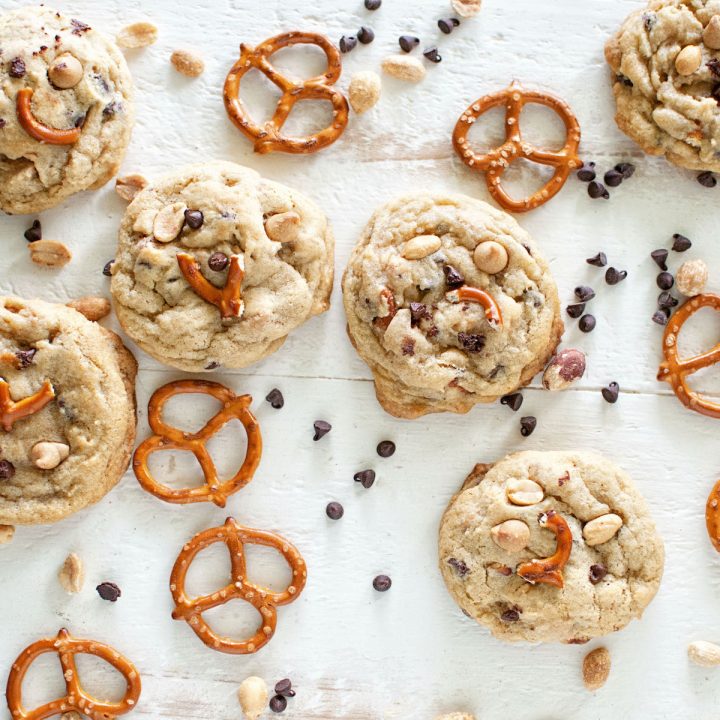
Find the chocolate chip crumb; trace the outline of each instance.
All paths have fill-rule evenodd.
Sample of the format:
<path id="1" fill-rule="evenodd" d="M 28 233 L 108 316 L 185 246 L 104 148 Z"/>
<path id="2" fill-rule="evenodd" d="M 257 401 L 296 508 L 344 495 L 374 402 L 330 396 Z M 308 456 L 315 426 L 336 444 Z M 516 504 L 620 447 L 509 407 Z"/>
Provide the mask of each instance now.
<path id="1" fill-rule="evenodd" d="M 623 270 L 618 270 L 613 267 L 609 267 L 606 272 L 605 277 L 606 283 L 609 285 L 616 285 L 627 277 L 627 271 Z"/>
<path id="2" fill-rule="evenodd" d="M 10 479 L 14 476 L 15 472 L 15 467 L 10 461 L 6 460 L 0 460 L 0 480 L 6 480 Z"/>
<path id="3" fill-rule="evenodd" d="M 225 253 L 219 252 L 214 252 L 209 256 L 208 261 L 208 265 L 211 270 L 219 272 L 225 270 L 229 263 L 229 258 Z"/>
<path id="4" fill-rule="evenodd" d="M 220 363 L 216 361 L 212 361 L 205 366 L 205 370 L 212 370 L 216 369 L 220 367 Z"/>
<path id="5" fill-rule="evenodd" d="M 24 238 L 30 243 L 38 241 L 42 239 L 42 230 L 40 221 L 36 219 L 29 228 L 24 231 Z"/>
<path id="6" fill-rule="evenodd" d="M 274 409 L 281 409 L 284 405 L 284 398 L 282 392 L 277 388 L 273 388 L 268 394 L 265 399 Z"/>
<path id="7" fill-rule="evenodd" d="M 684 252 L 689 249 L 692 245 L 690 239 L 679 233 L 676 233 L 672 235 L 673 241 L 672 250 L 676 252 Z"/>
<path id="8" fill-rule="evenodd" d="M 315 432 L 313 438 L 314 441 L 317 441 L 326 435 L 330 432 L 332 428 L 331 424 L 323 420 L 318 420 L 314 422 L 314 428 Z"/>
<path id="9" fill-rule="evenodd" d="M 470 353 L 477 353 L 482 351 L 485 345 L 485 336 L 478 334 L 471 334 L 460 332 L 458 335 L 458 342 L 463 349 Z"/>
<path id="10" fill-rule="evenodd" d="M 589 581 L 594 585 L 598 584 L 607 574 L 607 568 L 602 564 L 594 564 L 590 566 L 588 576 L 589 574 Z"/>
<path id="11" fill-rule="evenodd" d="M 398 38 L 398 42 L 402 50 L 407 53 L 411 52 L 413 49 L 419 45 L 420 41 L 418 37 L 406 35 L 403 35 Z"/>
<path id="12" fill-rule="evenodd" d="M 425 304 L 417 302 L 411 302 L 409 307 L 411 316 L 411 327 L 415 327 L 420 323 L 422 319 L 430 318 L 430 315 Z"/>
<path id="13" fill-rule="evenodd" d="M 618 383 L 613 381 L 609 383 L 606 387 L 601 390 L 601 393 L 603 397 L 608 403 L 613 404 L 617 402 L 620 390 Z"/>
<path id="14" fill-rule="evenodd" d="M 519 410 L 522 405 L 523 401 L 523 395 L 518 392 L 503 396 L 500 400 L 501 404 L 507 406 L 515 412 Z"/>
<path id="15" fill-rule="evenodd" d="M 393 455 L 396 450 L 396 446 L 394 442 L 387 440 L 383 440 L 378 444 L 376 449 L 377 453 L 380 457 L 387 458 Z"/>
<path id="16" fill-rule="evenodd" d="M 269 703 L 269 707 L 273 713 L 282 713 L 287 707 L 287 700 L 284 696 L 277 694 L 270 699 Z"/>
<path id="17" fill-rule="evenodd" d="M 523 437 L 527 437 L 531 435 L 534 431 L 537 425 L 537 421 L 536 417 L 532 416 L 523 416 L 520 421 L 520 432 Z"/>
<path id="18" fill-rule="evenodd" d="M 354 474 L 353 478 L 355 482 L 358 482 L 366 489 L 371 487 L 374 483 L 376 478 L 376 474 L 374 470 L 370 469 L 366 469 L 358 472 Z"/>
<path id="19" fill-rule="evenodd" d="M 666 271 L 667 267 L 666 261 L 669 253 L 666 249 L 661 248 L 653 251 L 650 254 L 651 257 L 661 270 Z"/>
<path id="20" fill-rule="evenodd" d="M 586 262 L 591 265 L 598 267 L 603 267 L 607 265 L 607 255 L 603 252 L 599 252 L 594 256 L 586 259 Z"/>
<path id="21" fill-rule="evenodd" d="M 338 502 L 333 501 L 327 504 L 326 509 L 326 513 L 329 518 L 333 520 L 337 520 L 343 517 L 344 513 L 344 509 L 342 505 Z"/>
<path id="22" fill-rule="evenodd" d="M 97 592 L 102 599 L 111 602 L 116 602 L 122 594 L 121 590 L 116 583 L 108 582 L 103 582 L 96 587 Z"/>
<path id="23" fill-rule="evenodd" d="M 375 577 L 373 581 L 373 586 L 376 591 L 381 592 L 385 592 L 391 588 L 392 582 L 390 577 L 382 574 Z"/>
<path id="24" fill-rule="evenodd" d="M 103 275 L 110 277 L 112 274 L 112 267 L 115 261 L 116 260 L 110 260 L 104 265 L 103 270 Z"/>
<path id="25" fill-rule="evenodd" d="M 596 326 L 596 318 L 590 314 L 586 314 L 581 317 L 578 324 L 579 329 L 583 332 L 588 333 L 594 330 Z"/>
<path id="26" fill-rule="evenodd" d="M 578 303 L 574 304 L 567 305 L 566 312 L 571 318 L 576 319 L 581 316 L 584 312 L 586 307 L 585 303 Z"/>
<path id="27" fill-rule="evenodd" d="M 595 291 L 591 287 L 587 286 L 579 286 L 575 288 L 574 293 L 578 300 L 582 302 L 587 302 L 595 297 Z"/>

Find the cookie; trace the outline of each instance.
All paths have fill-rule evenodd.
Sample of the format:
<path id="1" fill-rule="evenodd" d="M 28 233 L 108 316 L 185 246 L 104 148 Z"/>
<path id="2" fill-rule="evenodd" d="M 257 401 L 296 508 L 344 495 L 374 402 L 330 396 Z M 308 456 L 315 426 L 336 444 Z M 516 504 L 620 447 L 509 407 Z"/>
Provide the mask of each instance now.
<path id="1" fill-rule="evenodd" d="M 496 637 L 508 641 L 581 643 L 620 629 L 639 616 L 657 593 L 663 570 L 664 548 L 644 500 L 626 473 L 601 456 L 591 452 L 521 452 L 508 456 L 494 465 L 477 465 L 444 513 L 439 532 L 439 563 L 447 588 L 464 613 L 489 628 Z"/>
<path id="2" fill-rule="evenodd" d="M 619 128 L 651 155 L 664 155 L 671 162 L 686 169 L 720 172 L 720 156 L 716 153 L 720 142 L 720 109 L 717 98 L 720 85 L 720 0 L 698 0 L 692 3 L 681 0 L 651 0 L 647 7 L 633 12 L 606 45 L 605 56 L 612 70 L 612 80 L 617 109 L 616 120 Z"/>
<path id="3" fill-rule="evenodd" d="M 388 413 L 409 419 L 431 412 L 467 412 L 477 403 L 490 402 L 527 384 L 552 356 L 563 330 L 557 290 L 547 265 L 529 235 L 509 215 L 485 203 L 463 195 L 419 193 L 394 200 L 376 211 L 351 255 L 342 283 L 350 339 L 373 373 L 378 400 Z"/>
<path id="4" fill-rule="evenodd" d="M 129 142 L 134 119 L 132 80 L 123 55 L 114 43 L 86 24 L 42 6 L 27 6 L 0 16 L 0 75 L 3 81 L 0 90 L 0 208 L 8 213 L 35 213 L 54 206 L 76 192 L 102 187 L 117 171 Z M 30 94 L 28 115 L 22 111 L 24 95 Z"/>
<path id="5" fill-rule="evenodd" d="M 282 345 L 289 333 L 313 316 L 328 310 L 333 281 L 334 237 L 325 216 L 311 200 L 292 189 L 261 177 L 256 171 L 228 162 L 216 162 L 188 166 L 164 177 L 137 194 L 122 219 L 116 260 L 112 267 L 112 289 L 116 313 L 126 332 L 142 349 L 161 362 L 189 371 L 245 367 L 273 353 Z"/>
<path id="6" fill-rule="evenodd" d="M 36 300 L 25 300 L 14 297 L 0 297 L 0 503 L 0 524 L 43 524 L 57 521 L 99 500 L 117 483 L 128 467 L 135 436 L 135 360 L 116 335 L 68 307 Z M 3 391 L 8 393 L 15 406 L 2 401 Z"/>

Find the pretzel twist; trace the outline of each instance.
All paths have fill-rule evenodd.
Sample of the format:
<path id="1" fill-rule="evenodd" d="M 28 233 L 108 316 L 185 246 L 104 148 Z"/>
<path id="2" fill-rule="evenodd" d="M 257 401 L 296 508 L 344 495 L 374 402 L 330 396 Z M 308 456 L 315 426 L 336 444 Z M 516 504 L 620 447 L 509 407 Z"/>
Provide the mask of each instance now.
<path id="1" fill-rule="evenodd" d="M 59 129 L 41 123 L 33 114 L 31 103 L 34 92 L 31 88 L 24 88 L 18 91 L 16 99 L 16 112 L 19 123 L 28 135 L 38 141 L 56 145 L 71 145 L 77 142 L 81 135 L 82 127 L 76 127 L 69 129 Z"/>
<path id="2" fill-rule="evenodd" d="M 241 255 L 234 254 L 230 256 L 229 267 L 225 286 L 221 289 L 216 287 L 203 276 L 199 265 L 192 254 L 179 252 L 176 257 L 181 271 L 185 278 L 197 295 L 207 302 L 216 306 L 220 311 L 222 319 L 227 320 L 241 317 L 244 311 L 244 302 L 241 296 L 242 283 L 244 276 L 244 261 Z"/>
<path id="3" fill-rule="evenodd" d="M 166 384 L 153 393 L 148 406 L 148 421 L 153 434 L 142 442 L 136 450 L 133 459 L 133 470 L 142 487 L 147 491 L 166 502 L 181 504 L 208 501 L 224 508 L 228 497 L 244 487 L 252 478 L 260 461 L 262 450 L 262 441 L 259 426 L 256 419 L 249 409 L 252 399 L 249 395 L 238 396 L 230 389 L 218 383 L 201 380 L 181 380 Z M 204 485 L 199 487 L 175 489 L 158 482 L 149 471 L 148 458 L 152 453 L 167 449 L 191 451 L 198 461 L 205 479 Z M 188 393 L 211 395 L 222 403 L 222 408 L 197 433 L 188 433 L 167 424 L 161 419 L 165 403 L 173 396 Z M 217 469 L 207 448 L 207 441 L 232 419 L 238 419 L 243 425 L 247 434 L 247 449 L 243 464 L 233 477 L 223 482 L 219 478 Z"/>
<path id="4" fill-rule="evenodd" d="M 541 513 L 538 519 L 539 524 L 555 533 L 557 541 L 556 552 L 550 557 L 543 559 L 533 559 L 518 565 L 516 571 L 518 575 L 531 584 L 544 583 L 560 588 L 564 588 L 563 570 L 569 559 L 572 548 L 572 534 L 569 526 L 563 517 L 553 510 L 550 510 L 546 513 Z"/>
<path id="5" fill-rule="evenodd" d="M 240 57 L 228 73 L 224 86 L 223 99 L 229 117 L 242 133 L 253 142 L 255 152 L 262 154 L 278 151 L 300 154 L 315 152 L 333 143 L 343 133 L 348 121 L 348 101 L 342 93 L 332 88 L 341 75 L 342 67 L 339 51 L 327 38 L 319 34 L 296 31 L 278 35 L 267 40 L 257 47 L 240 44 Z M 301 82 L 294 82 L 276 70 L 269 60 L 272 55 L 282 49 L 297 44 L 309 44 L 318 46 L 326 55 L 327 67 L 324 73 Z M 239 97 L 241 81 L 245 74 L 253 68 L 257 69 L 280 89 L 282 93 L 273 116 L 260 126 L 254 122 Z M 297 100 L 328 100 L 333 106 L 333 119 L 331 125 L 314 134 L 299 138 L 282 135 L 280 132 Z"/>
<path id="6" fill-rule="evenodd" d="M 141 693 L 141 682 L 139 674 L 131 662 L 111 647 L 100 642 L 73 638 L 66 629 L 61 629 L 55 638 L 41 639 L 25 649 L 13 664 L 8 679 L 6 696 L 12 720 L 41 720 L 69 712 L 73 710 L 94 720 L 110 720 L 134 710 Z M 67 692 L 64 697 L 54 700 L 32 710 L 27 710 L 22 704 L 22 687 L 24 678 L 29 668 L 37 658 L 46 653 L 57 653 L 62 669 Z M 116 703 L 102 702 L 85 691 L 80 682 L 75 660 L 76 654 L 88 654 L 96 656 L 113 666 L 125 679 L 127 687 L 123 699 Z"/>
<path id="7" fill-rule="evenodd" d="M 173 619 L 186 621 L 200 639 L 211 649 L 231 654 L 247 654 L 254 653 L 268 643 L 275 631 L 277 623 L 277 607 L 291 603 L 299 596 L 306 584 L 307 572 L 305 562 L 296 548 L 280 536 L 273 533 L 243 527 L 232 518 L 228 518 L 222 527 L 212 528 L 199 533 L 184 546 L 177 559 L 170 578 L 170 588 L 175 604 Z M 192 562 L 199 552 L 218 541 L 227 545 L 231 564 L 231 582 L 219 591 L 200 597 L 189 597 L 185 590 L 186 575 Z M 276 549 L 284 558 L 292 572 L 292 579 L 286 589 L 277 593 L 248 581 L 244 544 L 257 544 Z M 203 613 L 234 599 L 242 600 L 251 604 L 259 613 L 261 620 L 256 633 L 250 638 L 243 640 L 235 640 L 216 634 L 204 620 Z"/>
<path id="8" fill-rule="evenodd" d="M 687 408 L 711 417 L 720 418 L 720 404 L 705 399 L 688 385 L 687 377 L 703 368 L 709 367 L 720 362 L 720 342 L 703 354 L 680 360 L 678 349 L 678 337 L 684 323 L 697 311 L 704 307 L 710 307 L 715 310 L 720 310 L 720 296 L 712 294 L 700 294 L 686 301 L 669 320 L 663 336 L 663 352 L 666 359 L 660 364 L 657 380 L 668 382 L 679 399 Z"/>
<path id="9" fill-rule="evenodd" d="M 468 286 L 462 286 L 456 290 L 452 290 L 446 294 L 449 301 L 455 303 L 466 301 L 479 303 L 485 310 L 485 314 L 488 321 L 499 328 L 503 326 L 502 314 L 499 306 L 491 294 L 479 288 Z"/>
<path id="10" fill-rule="evenodd" d="M 487 95 L 477 100 L 464 111 L 455 126 L 452 139 L 455 151 L 466 165 L 485 174 L 486 184 L 491 195 L 502 207 L 513 212 L 524 212 L 535 208 L 551 199 L 563 186 L 572 170 L 580 166 L 581 162 L 577 154 L 581 136 L 579 122 L 566 102 L 551 94 L 524 89 L 514 80 L 510 87 L 496 93 Z M 566 139 L 563 148 L 557 151 L 539 149 L 523 140 L 520 125 L 520 115 L 525 104 L 540 104 L 552 109 L 561 117 L 566 129 Z M 502 176 L 515 159 L 523 159 L 555 168 L 553 176 L 543 187 L 528 198 L 515 200 L 506 192 L 501 183 Z M 497 106 L 505 106 L 505 141 L 503 145 L 484 154 L 475 153 L 469 145 L 467 138 L 469 130 L 480 115 Z"/>
<path id="11" fill-rule="evenodd" d="M 37 392 L 18 401 L 13 401 L 10 395 L 9 386 L 5 380 L 0 377 L 0 424 L 5 432 L 11 431 L 15 422 L 38 412 L 48 404 L 55 396 L 55 391 L 50 381 L 46 380 Z"/>

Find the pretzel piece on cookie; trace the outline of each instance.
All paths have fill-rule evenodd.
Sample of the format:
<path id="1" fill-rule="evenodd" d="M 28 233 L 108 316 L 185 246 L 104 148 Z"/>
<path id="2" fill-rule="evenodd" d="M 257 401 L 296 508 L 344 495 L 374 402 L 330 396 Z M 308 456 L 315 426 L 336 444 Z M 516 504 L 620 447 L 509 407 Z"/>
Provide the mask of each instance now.
<path id="1" fill-rule="evenodd" d="M 572 534 L 569 526 L 563 517 L 553 510 L 540 514 L 538 521 L 541 527 L 549 529 L 556 534 L 557 542 L 556 551 L 552 556 L 542 559 L 535 559 L 519 564 L 516 570 L 518 576 L 532 584 L 545 583 L 560 588 L 564 587 L 563 570 L 569 559 L 572 548 Z"/>
<path id="2" fill-rule="evenodd" d="M 5 432 L 10 432 L 15 422 L 38 412 L 46 406 L 55 396 L 55 391 L 50 381 L 46 380 L 37 392 L 18 401 L 13 401 L 11 397 L 8 384 L 4 379 L 0 378 L 0 424 Z"/>
<path id="3" fill-rule="evenodd" d="M 16 99 L 16 112 L 19 124 L 29 136 L 40 142 L 57 145 L 72 145 L 78 141 L 82 132 L 82 126 L 69 129 L 59 129 L 43 124 L 34 116 L 31 105 L 33 94 L 32 88 L 24 88 L 18 91 Z"/>
<path id="4" fill-rule="evenodd" d="M 209 282 L 202 274 L 199 264 L 193 255 L 183 252 L 178 252 L 176 258 L 181 271 L 195 293 L 205 301 L 219 308 L 222 320 L 228 320 L 241 317 L 244 311 L 244 302 L 241 296 L 241 289 L 244 276 L 244 263 L 242 255 L 234 254 L 230 256 L 228 273 L 225 286 L 221 289 Z"/>
<path id="5" fill-rule="evenodd" d="M 459 289 L 449 291 L 446 295 L 447 299 L 452 303 L 467 302 L 472 302 L 479 303 L 485 310 L 485 314 L 488 322 L 498 328 L 501 328 L 503 324 L 501 310 L 497 303 L 491 294 L 479 288 L 468 286 L 461 286 Z"/>

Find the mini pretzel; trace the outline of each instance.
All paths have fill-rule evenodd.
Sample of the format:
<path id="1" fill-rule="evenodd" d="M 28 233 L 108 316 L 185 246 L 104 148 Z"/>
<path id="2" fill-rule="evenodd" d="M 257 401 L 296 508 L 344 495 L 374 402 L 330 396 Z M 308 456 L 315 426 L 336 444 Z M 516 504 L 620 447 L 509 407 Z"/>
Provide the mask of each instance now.
<path id="1" fill-rule="evenodd" d="M 711 541 L 716 551 L 720 553 L 720 480 L 718 480 L 713 487 L 706 504 L 706 528 Z"/>
<path id="2" fill-rule="evenodd" d="M 262 154 L 278 151 L 293 153 L 306 153 L 315 152 L 333 143 L 343 133 L 348 121 L 348 103 L 344 95 L 331 87 L 338 81 L 342 70 L 340 55 L 337 48 L 325 37 L 318 34 L 302 32 L 290 32 L 269 38 L 256 48 L 244 44 L 240 45 L 241 56 L 228 73 L 224 87 L 223 98 L 228 115 L 241 132 L 253 142 L 255 151 Z M 325 73 L 298 83 L 289 79 L 277 71 L 268 59 L 279 50 L 298 44 L 309 44 L 321 47 L 327 58 L 327 67 Z M 241 78 L 254 67 L 261 72 L 283 92 L 271 119 L 260 126 L 253 121 L 239 98 Z M 331 125 L 314 134 L 299 138 L 282 135 L 280 131 L 297 100 L 328 100 L 333 105 L 333 120 Z"/>
<path id="3" fill-rule="evenodd" d="M 230 256 L 229 267 L 225 286 L 221 289 L 213 285 L 202 275 L 199 265 L 192 254 L 181 252 L 177 254 L 177 260 L 182 273 L 194 291 L 205 301 L 218 307 L 223 319 L 240 318 L 244 310 L 244 303 L 241 297 L 241 288 L 244 275 L 244 262 L 242 256 L 234 254 Z"/>
<path id="4" fill-rule="evenodd" d="M 249 408 L 253 398 L 249 395 L 237 396 L 232 390 L 218 383 L 201 380 L 181 380 L 166 384 L 153 393 L 148 406 L 148 422 L 154 433 L 140 444 L 134 453 L 133 468 L 136 477 L 144 489 L 159 498 L 171 503 L 182 504 L 209 501 L 220 507 L 225 507 L 227 498 L 245 486 L 252 478 L 260 461 L 262 450 L 262 441 L 258 423 Z M 175 489 L 158 482 L 151 474 L 148 465 L 148 457 L 155 452 L 170 449 L 191 451 L 200 464 L 205 480 L 202 487 Z M 197 433 L 188 433 L 167 424 L 161 419 L 164 404 L 173 396 L 186 393 L 207 394 L 213 396 L 222 403 L 222 408 Z M 232 419 L 238 419 L 243 425 L 247 434 L 247 448 L 244 462 L 236 474 L 227 481 L 222 482 L 206 445 L 208 440 Z"/>
<path id="5" fill-rule="evenodd" d="M 13 720 L 41 720 L 73 711 L 77 712 L 94 720 L 112 720 L 133 710 L 141 694 L 141 679 L 133 664 L 110 646 L 94 641 L 73 638 L 66 629 L 61 629 L 56 637 L 39 640 L 25 649 L 12 666 L 8 680 L 6 695 L 9 709 Z M 54 700 L 32 710 L 24 709 L 22 702 L 22 684 L 28 669 L 39 656 L 46 653 L 57 653 L 62 668 L 67 692 L 64 697 Z M 75 658 L 79 654 L 93 655 L 112 665 L 126 680 L 127 688 L 121 701 L 116 703 L 104 702 L 87 693 L 80 684 Z"/>
<path id="6" fill-rule="evenodd" d="M 553 95 L 536 91 L 525 90 L 514 80 L 509 88 L 480 98 L 464 111 L 456 124 L 453 134 L 453 144 L 456 152 L 467 166 L 485 173 L 488 190 L 493 197 L 503 208 L 515 212 L 523 212 L 536 208 L 551 199 L 563 186 L 572 170 L 582 165 L 577 153 L 580 140 L 580 126 L 567 103 Z M 523 140 L 520 127 L 520 116 L 524 106 L 531 103 L 543 105 L 552 109 L 560 116 L 566 126 L 566 138 L 564 147 L 558 151 L 541 150 Z M 542 188 L 528 198 L 520 200 L 512 199 L 501 185 L 501 177 L 513 161 L 520 158 L 555 168 L 553 176 Z M 467 138 L 469 130 L 478 117 L 492 108 L 502 105 L 506 108 L 505 129 L 506 140 L 503 145 L 484 154 L 477 154 L 470 148 Z"/>
<path id="7" fill-rule="evenodd" d="M 0 378 L 0 424 L 5 432 L 12 431 L 13 424 L 19 420 L 38 412 L 48 404 L 55 396 L 54 389 L 50 381 L 46 380 L 37 392 L 16 402 L 11 399 L 8 382 Z"/>
<path id="8" fill-rule="evenodd" d="M 685 302 L 670 319 L 666 327 L 663 338 L 663 352 L 666 359 L 660 364 L 657 380 L 668 382 L 681 402 L 690 409 L 711 417 L 720 418 L 720 405 L 702 397 L 687 384 L 687 377 L 701 369 L 720 362 L 720 342 L 703 354 L 680 360 L 677 344 L 680 331 L 683 325 L 695 312 L 704 307 L 709 307 L 720 311 L 720 296 L 712 294 L 700 294 Z"/>
<path id="9" fill-rule="evenodd" d="M 16 111 L 19 123 L 26 133 L 38 141 L 56 145 L 71 145 L 77 142 L 81 135 L 82 127 L 76 127 L 69 129 L 59 129 L 45 125 L 36 119 L 32 111 L 31 103 L 34 91 L 30 88 L 24 88 L 18 91 L 16 102 Z"/>
<path id="10" fill-rule="evenodd" d="M 478 288 L 467 286 L 462 286 L 456 290 L 450 291 L 445 295 L 450 302 L 457 303 L 464 301 L 475 302 L 480 304 L 484 307 L 487 320 L 492 324 L 502 328 L 503 324 L 501 310 L 493 297 L 487 292 Z"/>
<path id="11" fill-rule="evenodd" d="M 293 545 L 278 535 L 241 526 L 232 518 L 228 518 L 223 526 L 206 530 L 198 534 L 184 546 L 173 568 L 170 580 L 170 587 L 176 606 L 171 616 L 177 620 L 185 620 L 202 641 L 211 649 L 232 654 L 247 654 L 254 653 L 270 641 L 275 631 L 277 622 L 277 606 L 291 603 L 300 595 L 306 583 L 307 575 L 306 565 L 299 552 Z M 224 543 L 229 551 L 231 564 L 231 582 L 222 589 L 209 595 L 192 598 L 185 593 L 185 579 L 190 565 L 199 552 L 218 541 Z M 248 581 L 244 548 L 244 544 L 256 544 L 274 548 L 281 553 L 292 571 L 291 583 L 283 592 L 276 593 Z M 203 617 L 203 613 L 234 599 L 243 600 L 251 604 L 261 616 L 261 622 L 255 635 L 245 640 L 234 640 L 217 634 L 208 626 Z"/>
<path id="12" fill-rule="evenodd" d="M 544 583 L 560 588 L 564 588 L 564 580 L 562 572 L 569 559 L 572 548 L 572 534 L 570 528 L 565 519 L 553 510 L 550 510 L 546 513 L 541 513 L 538 519 L 539 524 L 555 533 L 557 540 L 556 552 L 550 557 L 543 559 L 533 559 L 518 565 L 516 571 L 518 575 L 531 584 Z"/>

